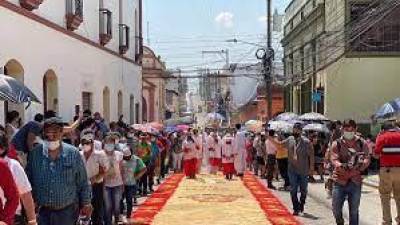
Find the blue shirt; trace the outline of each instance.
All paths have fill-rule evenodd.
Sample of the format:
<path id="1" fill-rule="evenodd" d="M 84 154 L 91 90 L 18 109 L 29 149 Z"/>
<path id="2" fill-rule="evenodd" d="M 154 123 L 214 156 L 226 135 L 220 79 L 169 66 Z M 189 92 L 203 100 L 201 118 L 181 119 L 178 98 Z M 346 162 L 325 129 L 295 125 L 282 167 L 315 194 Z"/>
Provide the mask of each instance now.
<path id="1" fill-rule="evenodd" d="M 47 152 L 50 151 L 41 145 L 36 146 L 29 154 L 26 171 L 32 186 L 32 192 L 36 203 L 40 206 L 44 206 L 56 208 L 63 208 L 75 203 L 76 204 L 85 205 L 91 203 L 91 191 L 84 163 L 78 151 L 74 146 L 64 143 L 62 143 L 59 157 L 53 161 Z"/>
<path id="2" fill-rule="evenodd" d="M 151 165 L 154 165 L 155 161 L 156 161 L 157 157 L 159 154 L 159 149 L 156 142 L 151 142 Z"/>
<path id="3" fill-rule="evenodd" d="M 25 152 L 26 153 L 30 150 L 28 147 L 27 142 L 28 134 L 31 133 L 35 135 L 35 136 L 39 136 L 41 134 L 42 130 L 42 125 L 39 123 L 35 121 L 30 121 L 19 130 L 14 136 L 11 141 L 11 142 L 15 147 L 17 151 Z"/>

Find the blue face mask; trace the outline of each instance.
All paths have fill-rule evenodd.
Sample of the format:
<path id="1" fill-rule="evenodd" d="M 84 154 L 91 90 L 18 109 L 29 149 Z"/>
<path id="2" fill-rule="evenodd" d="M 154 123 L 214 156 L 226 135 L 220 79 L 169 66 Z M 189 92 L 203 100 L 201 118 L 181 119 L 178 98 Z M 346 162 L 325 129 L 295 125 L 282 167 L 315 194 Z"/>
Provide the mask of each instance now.
<path id="1" fill-rule="evenodd" d="M 111 152 L 115 150 L 115 144 L 105 144 L 104 147 L 105 150 L 109 152 Z"/>

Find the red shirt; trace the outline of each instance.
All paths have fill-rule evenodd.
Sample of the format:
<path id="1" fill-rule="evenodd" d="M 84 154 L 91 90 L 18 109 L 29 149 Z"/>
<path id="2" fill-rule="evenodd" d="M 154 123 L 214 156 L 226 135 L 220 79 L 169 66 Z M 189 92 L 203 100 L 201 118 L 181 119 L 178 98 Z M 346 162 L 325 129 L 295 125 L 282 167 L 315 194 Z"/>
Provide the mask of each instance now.
<path id="1" fill-rule="evenodd" d="M 376 155 L 380 156 L 380 163 L 381 167 L 400 167 L 400 131 L 398 130 L 389 130 L 391 131 L 386 131 L 379 134 L 376 140 L 375 153 Z"/>
<path id="2" fill-rule="evenodd" d="M 0 172 L 1 176 L 0 183 L 0 188 L 3 190 L 5 199 L 7 200 L 5 204 L 0 200 L 0 221 L 4 222 L 9 225 L 12 225 L 13 223 L 16 210 L 19 204 L 19 194 L 11 172 L 6 162 L 2 159 L 0 159 Z"/>

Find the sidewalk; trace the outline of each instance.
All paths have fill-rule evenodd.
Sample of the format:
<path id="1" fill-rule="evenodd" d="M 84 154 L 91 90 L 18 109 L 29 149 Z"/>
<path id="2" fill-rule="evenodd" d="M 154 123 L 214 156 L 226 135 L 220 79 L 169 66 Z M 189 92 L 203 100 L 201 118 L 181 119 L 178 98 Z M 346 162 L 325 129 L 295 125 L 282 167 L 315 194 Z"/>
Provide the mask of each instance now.
<path id="1" fill-rule="evenodd" d="M 365 177 L 364 176 L 363 184 L 370 187 L 377 188 L 379 187 L 379 175 L 377 174 L 372 174 L 374 175 L 369 175 Z"/>

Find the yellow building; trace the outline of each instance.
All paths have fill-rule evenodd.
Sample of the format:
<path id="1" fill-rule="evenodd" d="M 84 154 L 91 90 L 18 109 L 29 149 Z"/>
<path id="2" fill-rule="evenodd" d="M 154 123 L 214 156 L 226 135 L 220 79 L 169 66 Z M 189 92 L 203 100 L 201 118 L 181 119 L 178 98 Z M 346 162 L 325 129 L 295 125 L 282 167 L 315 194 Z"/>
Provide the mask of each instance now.
<path id="1" fill-rule="evenodd" d="M 286 9 L 283 45 L 286 82 L 285 105 L 286 110 L 301 113 L 312 111 L 323 113 L 332 120 L 340 119 L 353 118 L 360 124 L 367 124 L 371 122 L 371 117 L 378 107 L 388 101 L 400 96 L 399 82 L 400 74 L 400 12 L 400 6 L 394 5 L 393 1 L 382 1 L 377 5 L 371 7 L 369 0 L 331 0 L 327 1 L 319 0 L 293 0 Z"/>

